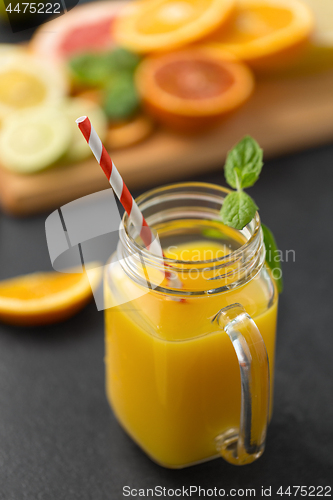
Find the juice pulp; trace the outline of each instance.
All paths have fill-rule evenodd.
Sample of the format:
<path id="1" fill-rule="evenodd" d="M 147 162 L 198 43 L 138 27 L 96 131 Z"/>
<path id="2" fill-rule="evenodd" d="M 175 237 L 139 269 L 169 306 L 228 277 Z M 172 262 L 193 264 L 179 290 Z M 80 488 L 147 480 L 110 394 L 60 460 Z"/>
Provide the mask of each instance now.
<path id="1" fill-rule="evenodd" d="M 271 395 L 273 387 L 275 336 L 277 311 L 277 293 L 266 268 L 263 268 L 259 276 L 242 286 L 215 294 L 188 298 L 184 301 L 172 300 L 164 294 L 152 291 L 130 302 L 106 310 L 106 386 L 108 399 L 119 421 L 129 434 L 153 460 L 164 466 L 175 468 L 187 466 L 217 456 L 216 438 L 228 429 L 239 427 L 241 394 L 239 364 L 229 337 L 211 320 L 220 309 L 234 303 L 240 303 L 255 321 L 265 342 L 270 363 Z M 224 244 L 217 241 L 192 239 L 167 248 L 163 243 L 163 229 L 159 228 L 160 239 L 166 255 L 176 259 L 182 256 L 187 260 L 199 260 L 205 255 L 210 255 L 209 259 L 230 253 L 230 249 Z M 107 275 L 105 291 L 108 299 L 112 302 L 116 294 L 126 295 L 131 288 L 138 286 L 124 273 L 118 263 L 112 269 L 111 276 Z M 205 281 L 202 276 L 193 277 L 193 290 L 201 287 L 200 280 Z M 191 287 L 191 278 L 186 278 L 186 288 Z M 233 244 L 240 246 L 242 242 L 238 240 L 233 239 Z"/>

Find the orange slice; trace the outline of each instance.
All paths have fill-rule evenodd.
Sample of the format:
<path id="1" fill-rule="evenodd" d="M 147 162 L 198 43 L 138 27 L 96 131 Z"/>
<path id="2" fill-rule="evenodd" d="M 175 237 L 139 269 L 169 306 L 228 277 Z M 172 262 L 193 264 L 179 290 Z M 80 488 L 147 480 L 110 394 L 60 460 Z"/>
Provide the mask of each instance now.
<path id="1" fill-rule="evenodd" d="M 120 13 L 114 25 L 114 36 L 119 45 L 141 53 L 173 49 L 202 38 L 222 24 L 228 17 L 234 8 L 235 0 L 142 0 L 137 2 L 128 4 Z"/>
<path id="2" fill-rule="evenodd" d="M 308 49 L 303 55 L 303 56 L 291 69 L 288 74 L 306 74 L 333 68 L 333 0 L 301 0 L 311 8 L 315 18 L 315 29 L 311 37 Z"/>
<path id="3" fill-rule="evenodd" d="M 287 63 L 297 55 L 302 47 L 306 45 L 314 26 L 314 18 L 310 9 L 298 0 L 238 0 L 237 7 L 233 15 L 226 24 L 223 29 L 219 29 L 207 37 L 206 41 L 218 44 L 222 48 L 231 52 L 240 59 L 258 67 L 280 67 Z"/>
<path id="4" fill-rule="evenodd" d="M 77 268 L 72 269 L 73 273 L 64 273 L 52 272 L 31 274 L 10 279 L 0 282 L 0 320 L 6 323 L 24 326 L 32 326 L 43 325 L 62 321 L 74 315 L 92 299 L 92 288 L 97 287 L 101 278 L 100 268 L 91 266 L 88 279 L 87 275 Z"/>
<path id="5" fill-rule="evenodd" d="M 142 114 L 133 118 L 129 121 L 111 124 L 108 131 L 106 141 L 106 146 L 112 150 L 118 148 L 122 148 L 131 146 L 140 142 L 147 138 L 153 131 L 154 125 L 151 119 L 147 116 Z"/>
<path id="6" fill-rule="evenodd" d="M 254 81 L 251 71 L 243 64 L 237 61 L 233 56 L 215 48 L 207 47 L 193 48 L 156 57 L 147 58 L 139 65 L 136 76 L 136 81 L 138 90 L 148 111 L 160 122 L 180 131 L 189 132 L 198 132 L 214 124 L 226 115 L 237 108 L 247 100 L 251 94 L 254 86 Z"/>

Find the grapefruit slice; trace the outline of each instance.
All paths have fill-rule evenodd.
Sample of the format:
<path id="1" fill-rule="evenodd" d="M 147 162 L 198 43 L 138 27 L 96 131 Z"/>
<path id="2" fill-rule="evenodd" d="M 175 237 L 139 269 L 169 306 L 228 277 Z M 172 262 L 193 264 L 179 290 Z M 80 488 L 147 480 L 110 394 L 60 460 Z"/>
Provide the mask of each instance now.
<path id="1" fill-rule="evenodd" d="M 299 49 L 306 46 L 314 27 L 314 19 L 311 11 L 306 5 L 297 0 L 238 0 L 236 10 L 223 29 L 218 29 L 206 38 L 206 43 L 216 43 L 221 48 L 229 51 L 242 60 L 256 67 L 281 67 L 299 55 Z"/>
<path id="2" fill-rule="evenodd" d="M 62 157 L 69 147 L 72 137 L 72 128 L 69 120 L 67 116 L 57 108 L 53 107 L 42 107 L 32 110 L 26 110 L 13 113 L 4 120 L 0 133 L 0 163 L 9 170 L 20 173 L 29 174 L 46 168 L 52 165 Z"/>
<path id="3" fill-rule="evenodd" d="M 214 124 L 226 115 L 237 108 L 248 99 L 252 92 L 254 85 L 252 73 L 245 65 L 237 61 L 233 56 L 215 48 L 207 47 L 198 47 L 181 51 L 148 58 L 139 65 L 136 76 L 137 88 L 149 112 L 159 121 L 164 124 L 181 131 L 201 131 Z"/>
<path id="4" fill-rule="evenodd" d="M 92 266 L 89 272 L 89 281 L 86 273 L 82 273 L 81 269 L 73 268 L 70 273 L 49 272 L 45 273 L 35 273 L 10 279 L 0 282 L 0 320 L 9 324 L 24 326 L 33 326 L 44 325 L 62 321 L 74 315 L 86 305 L 92 298 L 92 288 L 98 287 L 101 277 L 101 268 Z"/>
<path id="5" fill-rule="evenodd" d="M 36 31 L 30 42 L 30 46 L 34 52 L 47 60 L 63 61 L 83 52 L 101 51 L 110 49 L 114 44 L 112 33 L 112 26 L 116 15 L 123 3 L 115 1 L 116 2 L 98 2 L 79 6 L 62 16 L 40 26 Z"/>
<path id="6" fill-rule="evenodd" d="M 235 0 L 142 0 L 137 2 L 129 3 L 120 13 L 115 22 L 114 29 L 114 35 L 117 42 L 128 49 L 142 53 L 174 49 L 204 37 L 214 29 L 223 24 L 230 14 L 235 4 Z"/>

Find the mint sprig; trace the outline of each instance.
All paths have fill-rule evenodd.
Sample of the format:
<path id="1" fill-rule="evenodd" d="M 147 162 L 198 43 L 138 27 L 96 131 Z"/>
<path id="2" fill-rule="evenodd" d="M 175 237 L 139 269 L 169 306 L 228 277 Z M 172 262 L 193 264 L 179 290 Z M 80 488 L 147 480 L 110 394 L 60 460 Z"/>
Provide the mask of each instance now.
<path id="1" fill-rule="evenodd" d="M 251 136 L 245 136 L 228 154 L 225 166 L 225 176 L 228 183 L 232 188 L 239 190 L 250 187 L 258 180 L 263 164 L 263 152 L 256 141 Z"/>
<path id="2" fill-rule="evenodd" d="M 228 194 L 225 199 L 220 212 L 221 219 L 224 224 L 238 230 L 243 229 L 253 218 L 258 208 L 255 202 L 243 189 L 250 187 L 257 181 L 261 172 L 263 165 L 263 151 L 255 140 L 249 136 L 245 136 L 228 154 L 225 165 L 225 177 L 228 184 L 235 190 Z M 267 264 L 274 273 L 275 269 L 279 269 L 278 276 L 273 276 L 280 294 L 283 287 L 281 265 L 278 250 L 275 239 L 271 231 L 266 226 L 262 224 L 263 233 L 266 250 L 266 260 Z"/>
<path id="3" fill-rule="evenodd" d="M 250 187 L 258 180 L 263 164 L 263 152 L 256 141 L 249 136 L 245 136 L 228 154 L 225 166 L 225 177 L 228 184 L 237 191 L 228 194 L 224 201 L 220 214 L 223 223 L 236 229 L 240 230 L 252 220 L 258 208 L 253 199 L 243 191 L 243 188 Z"/>

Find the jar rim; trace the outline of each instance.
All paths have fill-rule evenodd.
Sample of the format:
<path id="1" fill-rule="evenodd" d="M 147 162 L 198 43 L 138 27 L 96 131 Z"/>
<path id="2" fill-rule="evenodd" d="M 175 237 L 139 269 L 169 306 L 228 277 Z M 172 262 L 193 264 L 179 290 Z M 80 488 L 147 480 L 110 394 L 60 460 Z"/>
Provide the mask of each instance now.
<path id="1" fill-rule="evenodd" d="M 171 265 L 201 265 L 228 262 L 232 259 L 236 259 L 245 252 L 257 237 L 261 226 L 260 217 L 257 210 L 254 217 L 255 227 L 251 230 L 249 226 L 252 221 L 245 226 L 240 232 L 246 228 L 252 233 L 243 245 L 223 256 L 207 260 L 180 260 L 154 254 L 145 247 L 139 244 L 135 238 L 130 233 L 128 225 L 129 217 L 125 211 L 122 219 L 123 227 L 127 238 L 130 242 L 133 252 L 139 252 L 145 256 L 162 261 Z M 146 207 L 143 205 L 158 196 L 174 189 L 189 188 L 201 188 L 214 190 L 224 194 L 222 200 L 232 191 L 228 188 L 216 184 L 190 181 L 192 182 L 185 182 L 168 184 L 164 186 L 151 189 L 140 195 L 135 200 L 141 211 Z"/>

